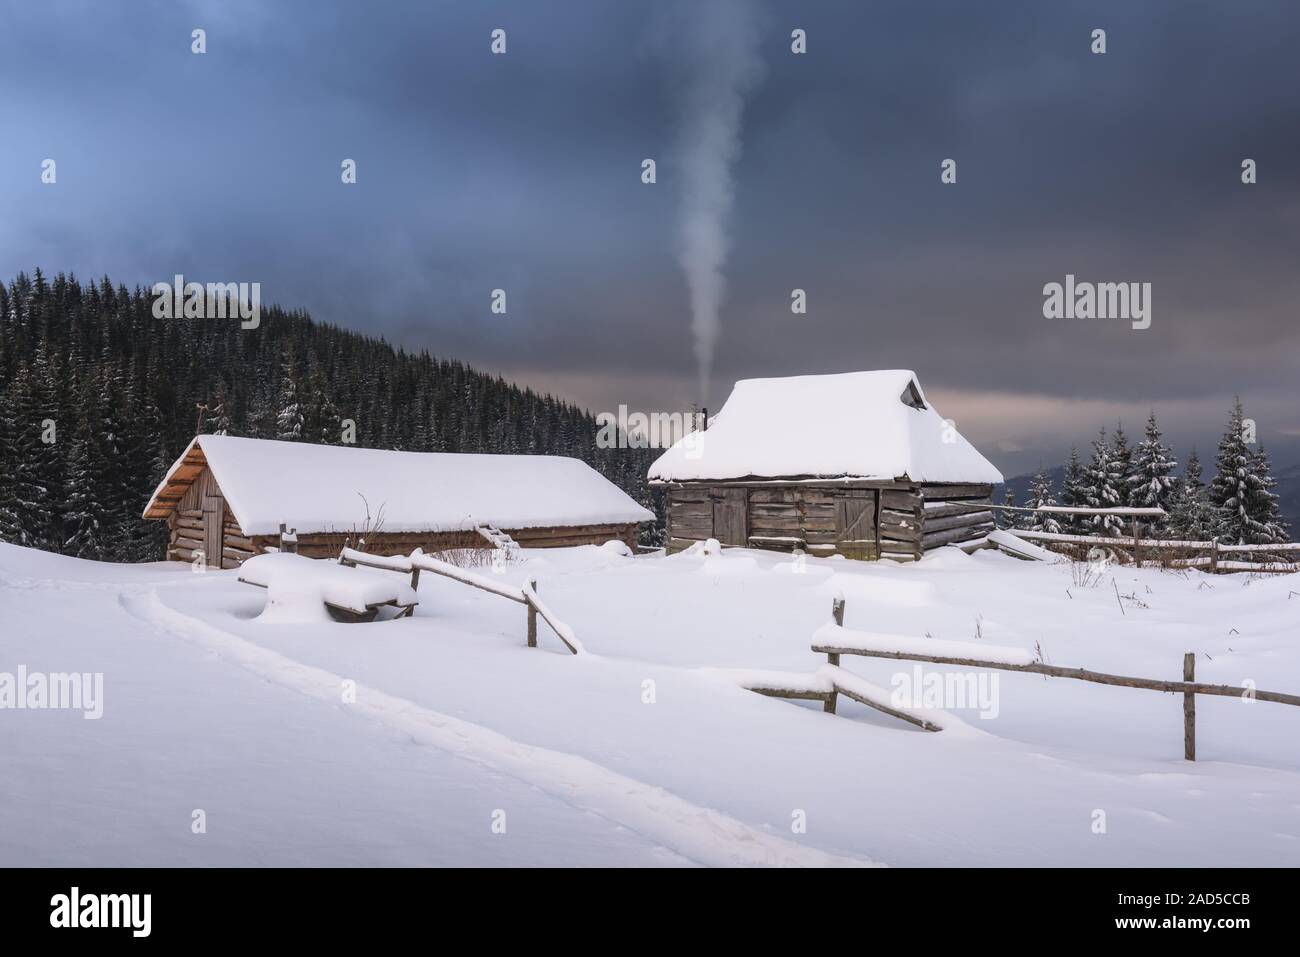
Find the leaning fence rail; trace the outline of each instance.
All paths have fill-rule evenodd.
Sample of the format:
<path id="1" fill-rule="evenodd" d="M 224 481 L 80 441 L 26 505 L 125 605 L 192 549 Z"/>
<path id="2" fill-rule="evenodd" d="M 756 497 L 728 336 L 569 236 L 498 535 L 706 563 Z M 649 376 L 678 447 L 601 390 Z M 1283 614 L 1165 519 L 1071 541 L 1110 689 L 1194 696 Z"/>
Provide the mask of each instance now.
<path id="1" fill-rule="evenodd" d="M 1186 760 L 1196 761 L 1195 726 L 1195 695 L 1207 695 L 1251 699 L 1300 706 L 1300 695 L 1235 686 L 1195 682 L 1195 653 L 1187 652 L 1182 661 L 1183 681 L 1126 676 L 1088 670 L 1049 665 L 1038 660 L 1026 649 L 981 646 L 975 643 L 884 635 L 843 628 L 844 600 L 836 598 L 832 610 L 834 620 L 823 625 L 813 636 L 812 652 L 827 655 L 828 664 L 838 667 L 841 654 L 1020 672 L 1079 680 L 1100 684 L 1184 694 L 1184 743 Z M 930 654 L 920 649 L 931 644 L 939 654 Z"/>
<path id="2" fill-rule="evenodd" d="M 418 589 L 420 574 L 426 572 L 454 580 L 526 606 L 528 610 L 527 629 L 527 642 L 529 647 L 537 647 L 537 619 L 540 614 L 572 654 L 577 655 L 583 649 L 572 628 L 558 618 L 538 597 L 536 578 L 532 579 L 522 588 L 494 580 L 425 554 L 418 548 L 409 556 L 378 556 L 344 547 L 340 552 L 339 563 L 350 566 L 362 566 L 411 574 L 411 589 Z"/>

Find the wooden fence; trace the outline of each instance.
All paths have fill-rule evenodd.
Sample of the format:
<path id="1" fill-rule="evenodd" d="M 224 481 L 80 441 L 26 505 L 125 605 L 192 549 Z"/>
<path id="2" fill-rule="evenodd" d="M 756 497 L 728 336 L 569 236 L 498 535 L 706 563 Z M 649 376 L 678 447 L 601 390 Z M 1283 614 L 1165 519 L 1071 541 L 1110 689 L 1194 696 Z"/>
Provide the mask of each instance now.
<path id="1" fill-rule="evenodd" d="M 1183 694 L 1184 750 L 1186 760 L 1196 760 L 1195 725 L 1195 695 L 1210 695 L 1251 699 L 1300 706 L 1300 695 L 1258 690 L 1235 686 L 1201 683 L 1194 681 L 1195 655 L 1189 652 L 1184 655 L 1182 663 L 1183 681 L 1177 681 L 1134 677 L 1049 665 L 1037 660 L 1026 662 L 980 658 L 981 646 L 970 642 L 937 642 L 946 651 L 958 645 L 968 647 L 973 654 L 928 654 L 911 649 L 900 650 L 888 646 L 898 638 L 843 629 L 844 601 L 837 598 L 833 605 L 833 623 L 823 626 L 814 637 L 812 652 L 826 655 L 830 665 L 838 667 L 841 654 L 914 661 L 945 665 L 1013 671 L 1079 680 L 1100 684 Z M 826 710 L 834 711 L 833 701 Z"/>
<path id="2" fill-rule="evenodd" d="M 531 579 L 521 588 L 491 579 L 424 554 L 418 549 L 409 556 L 382 557 L 344 547 L 339 556 L 339 564 L 353 567 L 358 566 L 411 574 L 411 589 L 417 590 L 421 573 L 426 572 L 451 579 L 526 606 L 527 610 L 527 643 L 529 647 L 537 647 L 537 618 L 541 616 L 573 655 L 578 655 L 582 647 L 571 627 L 560 620 L 538 597 L 536 578 Z"/>
<path id="3" fill-rule="evenodd" d="M 1148 560 L 1183 568 L 1203 568 L 1213 573 L 1239 572 L 1288 573 L 1300 571 L 1300 543 L 1258 544 L 1236 545 L 1216 542 L 1141 538 L 1138 534 L 1130 537 L 1087 536 L 1014 529 L 1005 529 L 1010 533 L 1025 540 L 1058 546 L 1080 552 L 1085 548 L 1103 547 L 1112 551 L 1120 558 L 1139 566 Z M 1259 557 L 1264 561 L 1244 561 L 1232 556 Z M 1289 560 L 1274 560 L 1288 555 L 1295 556 Z"/>
<path id="4" fill-rule="evenodd" d="M 1055 533 L 1009 528 L 1005 531 L 1031 542 L 1039 542 L 1082 558 L 1086 549 L 1103 547 L 1113 552 L 1119 559 L 1141 566 L 1148 558 L 1173 567 L 1206 569 L 1213 573 L 1233 572 L 1288 573 L 1300 571 L 1300 543 L 1244 544 L 1225 544 L 1214 541 L 1198 541 L 1144 538 L 1142 520 L 1167 517 L 1167 513 L 1161 508 L 1129 507 L 1098 508 L 1069 506 L 1041 506 L 1034 508 L 985 504 L 980 509 L 994 508 L 1007 512 L 1037 514 L 1070 514 L 1090 516 L 1109 516 L 1129 520 L 1129 534 L 1110 536 Z M 1262 558 L 1262 561 L 1246 561 L 1232 556 Z"/>

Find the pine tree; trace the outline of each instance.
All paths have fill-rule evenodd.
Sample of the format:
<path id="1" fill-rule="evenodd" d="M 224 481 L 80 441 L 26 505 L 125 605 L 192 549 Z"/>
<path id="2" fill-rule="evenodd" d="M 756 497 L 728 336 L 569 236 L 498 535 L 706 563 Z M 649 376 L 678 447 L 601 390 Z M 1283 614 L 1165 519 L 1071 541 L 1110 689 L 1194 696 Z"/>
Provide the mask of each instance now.
<path id="1" fill-rule="evenodd" d="M 10 415 L 13 423 L 11 446 L 14 457 L 11 465 L 12 487 L 8 497 L 13 517 L 13 540 L 16 544 L 56 551 L 62 544 L 62 504 L 65 466 L 59 444 L 59 424 L 42 363 L 39 359 L 35 366 L 21 365 L 11 385 L 12 402 Z"/>
<path id="2" fill-rule="evenodd" d="M 1093 457 L 1086 470 L 1086 506 L 1093 508 L 1113 508 L 1122 506 L 1123 498 L 1120 490 L 1123 486 L 1123 475 L 1117 462 L 1112 458 L 1113 446 L 1107 443 L 1104 428 L 1099 431 L 1099 436 L 1093 443 Z M 1117 536 L 1122 534 L 1122 519 L 1115 515 L 1084 516 L 1087 526 L 1093 533 L 1105 536 Z"/>
<path id="3" fill-rule="evenodd" d="M 1171 474 L 1178 465 L 1171 451 L 1161 440 L 1162 436 L 1157 425 L 1154 410 L 1147 419 L 1144 437 L 1136 449 L 1129 478 L 1129 504 L 1135 507 L 1151 507 L 1166 508 L 1174 482 Z"/>
<path id="4" fill-rule="evenodd" d="M 1121 423 L 1117 422 L 1110 449 L 1110 458 L 1113 471 L 1117 479 L 1118 507 L 1126 507 L 1131 505 L 1131 493 L 1134 471 L 1133 454 Z"/>
<path id="5" fill-rule="evenodd" d="M 130 493 L 139 478 L 132 470 L 126 443 L 121 382 L 114 369 L 105 367 L 101 372 L 94 399 L 89 403 L 88 414 L 80 424 L 73 448 L 71 473 L 69 478 L 67 538 L 63 550 L 78 557 L 105 561 L 126 561 L 132 558 L 124 533 L 129 513 Z"/>
<path id="6" fill-rule="evenodd" d="M 1183 541 L 1210 541 L 1217 537 L 1218 531 L 1215 512 L 1208 502 L 1202 476 L 1202 467 L 1195 446 L 1189 453 L 1183 479 L 1177 483 L 1169 497 L 1168 506 L 1169 513 L 1168 530 L 1170 537 Z"/>
<path id="7" fill-rule="evenodd" d="M 1051 493 L 1050 478 L 1041 463 L 1031 480 L 1026 507 L 1036 509 L 1057 504 Z M 1061 532 L 1061 524 L 1054 513 L 1036 512 L 1028 516 L 1027 528 L 1032 531 L 1056 534 Z M 1077 464 L 1077 452 L 1073 458 Z"/>
<path id="8" fill-rule="evenodd" d="M 22 466 L 18 419 L 16 409 L 18 402 L 19 383 L 14 379 L 0 396 L 0 541 L 21 544 L 24 533 L 18 495 L 18 484 Z"/>
<path id="9" fill-rule="evenodd" d="M 1005 529 L 1014 529 L 1020 526 L 1016 512 L 1011 510 L 1015 505 L 1015 498 L 1014 491 L 1009 485 L 1004 488 L 1003 503 L 1007 508 L 997 510 L 998 527 Z"/>
<path id="10" fill-rule="evenodd" d="M 276 421 L 276 438 L 285 441 L 299 441 L 304 438 L 305 424 L 304 414 L 298 380 L 290 360 L 286 357 L 283 368 Z"/>
<path id="11" fill-rule="evenodd" d="M 1062 506 L 1077 507 L 1088 507 L 1089 493 L 1086 468 L 1081 461 L 1077 447 L 1072 447 L 1070 458 L 1064 470 L 1061 501 Z M 1067 514 L 1062 523 L 1062 527 L 1068 534 L 1079 534 L 1085 530 L 1087 523 L 1086 516 Z"/>
<path id="12" fill-rule="evenodd" d="M 1285 541 L 1286 524 L 1280 519 L 1277 496 L 1272 490 L 1276 484 L 1271 475 L 1266 454 L 1262 449 L 1253 450 L 1246 444 L 1243 406 L 1238 398 L 1230 413 L 1228 426 L 1220 441 L 1216 461 L 1217 472 L 1210 484 L 1207 497 L 1217 511 L 1219 540 L 1231 544 L 1269 544 Z"/>
<path id="13" fill-rule="evenodd" d="M 1286 543 L 1289 539 L 1289 524 L 1281 514 L 1279 497 L 1275 491 L 1277 483 L 1271 473 L 1271 466 L 1262 443 L 1252 451 L 1250 463 L 1258 487 L 1254 497 L 1254 516 L 1258 544 Z"/>
<path id="14" fill-rule="evenodd" d="M 215 435 L 233 435 L 233 428 L 231 410 L 231 398 L 223 381 L 217 385 L 214 402 L 210 405 L 207 415 L 207 424 L 209 433 Z"/>
<path id="15" fill-rule="evenodd" d="M 341 443 L 342 433 L 342 418 L 330 397 L 319 365 L 314 359 L 308 378 L 308 397 L 305 403 L 307 413 L 304 417 L 303 433 L 309 440 L 319 444 L 336 445 Z"/>

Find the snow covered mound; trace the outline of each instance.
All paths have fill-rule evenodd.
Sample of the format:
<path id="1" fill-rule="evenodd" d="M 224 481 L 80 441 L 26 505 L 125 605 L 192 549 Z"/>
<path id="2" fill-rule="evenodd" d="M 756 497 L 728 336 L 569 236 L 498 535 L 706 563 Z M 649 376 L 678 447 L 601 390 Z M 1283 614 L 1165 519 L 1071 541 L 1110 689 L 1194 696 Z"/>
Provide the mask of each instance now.
<path id="1" fill-rule="evenodd" d="M 404 577 L 387 571 L 346 567 L 331 560 L 315 560 L 294 554 L 275 553 L 257 556 L 245 562 L 238 571 L 240 581 L 267 588 L 267 605 L 259 620 L 265 623 L 311 623 L 331 620 L 324 607 L 328 604 L 363 615 L 370 606 L 390 603 L 407 605 L 417 601 L 416 594 Z"/>

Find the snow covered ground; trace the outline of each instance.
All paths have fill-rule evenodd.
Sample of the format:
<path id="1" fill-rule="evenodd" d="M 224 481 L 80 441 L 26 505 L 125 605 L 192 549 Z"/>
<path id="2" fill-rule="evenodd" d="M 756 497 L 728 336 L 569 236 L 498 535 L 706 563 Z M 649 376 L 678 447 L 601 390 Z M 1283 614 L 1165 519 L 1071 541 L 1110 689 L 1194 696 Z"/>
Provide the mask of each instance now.
<path id="1" fill-rule="evenodd" d="M 361 625 L 258 621 L 268 593 L 237 582 L 237 571 L 194 574 L 186 564 L 109 566 L 0 545 L 0 673 L 102 672 L 103 717 L 87 721 L 78 710 L 0 710 L 0 865 L 230 864 L 565 865 L 1300 865 L 1300 707 L 1198 697 L 1198 762 L 1182 761 L 1182 700 L 1174 695 L 1008 673 L 998 674 L 995 717 L 953 707 L 944 731 L 931 734 L 845 699 L 831 716 L 819 704 L 767 698 L 737 687 L 732 670 L 813 674 L 826 660 L 808 650 L 837 593 L 845 596 L 847 628 L 1032 649 L 1052 663 L 1150 677 L 1180 678 L 1183 652 L 1197 652 L 1197 679 L 1300 693 L 1300 580 L 1110 569 L 1095 583 L 1079 583 L 1077 568 L 944 549 L 914 566 L 807 559 L 744 551 L 630 558 L 613 547 L 528 551 L 500 577 L 517 586 L 536 576 L 539 596 L 574 630 L 587 652 L 573 657 L 542 623 L 539 648 L 526 648 L 523 606 L 427 573 L 414 618 Z M 845 657 L 843 667 L 886 689 L 912 663 Z M 202 811 L 206 832 L 193 833 L 195 811 Z"/>

